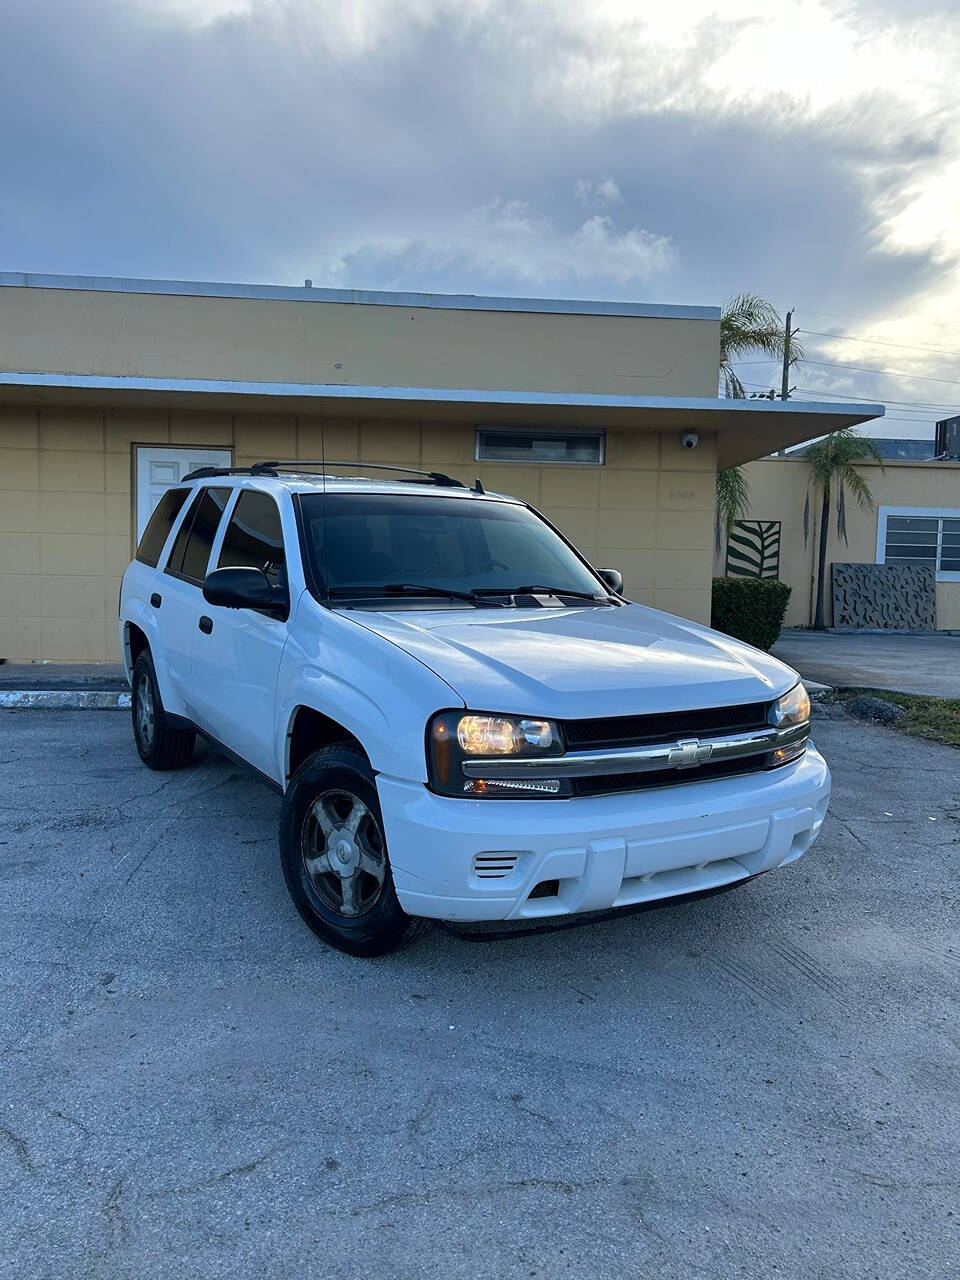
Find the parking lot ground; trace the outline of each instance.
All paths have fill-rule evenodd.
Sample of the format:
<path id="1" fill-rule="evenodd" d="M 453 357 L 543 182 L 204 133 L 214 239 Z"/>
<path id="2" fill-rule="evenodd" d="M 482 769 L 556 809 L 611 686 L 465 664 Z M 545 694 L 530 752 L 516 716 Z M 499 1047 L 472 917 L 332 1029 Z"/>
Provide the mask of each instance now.
<path id="1" fill-rule="evenodd" d="M 831 705 L 821 709 L 815 736 L 834 768 L 835 794 L 821 841 L 801 862 L 722 897 L 572 928 L 493 942 L 436 929 L 407 951 L 371 962 L 325 950 L 299 920 L 283 888 L 276 849 L 277 796 L 205 748 L 187 771 L 158 776 L 140 766 L 124 712 L 0 712 L 0 1276 L 142 1280 L 464 1277 L 691 1277 L 880 1277 L 946 1280 L 960 1264 L 960 939 L 960 757 L 955 750 L 847 719 Z"/>
<path id="2" fill-rule="evenodd" d="M 797 629 L 783 631 L 773 650 L 774 655 L 796 669 L 803 678 L 837 687 L 867 687 L 946 698 L 960 698 L 960 635 L 937 632 L 925 634 L 815 632 Z"/>

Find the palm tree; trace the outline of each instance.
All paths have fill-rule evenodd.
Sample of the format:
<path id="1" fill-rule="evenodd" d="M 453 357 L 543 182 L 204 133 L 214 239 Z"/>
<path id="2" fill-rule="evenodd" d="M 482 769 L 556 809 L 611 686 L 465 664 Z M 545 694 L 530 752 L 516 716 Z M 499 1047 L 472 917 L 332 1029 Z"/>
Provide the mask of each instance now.
<path id="1" fill-rule="evenodd" d="M 833 489 L 837 492 L 837 535 L 847 546 L 847 533 L 845 515 L 845 494 L 848 489 L 862 510 L 873 510 L 874 502 L 867 480 L 856 470 L 856 463 L 869 459 L 877 461 L 883 467 L 882 457 L 872 441 L 859 435 L 851 428 L 843 428 L 808 446 L 801 455 L 810 465 L 810 473 L 803 520 L 805 544 L 809 535 L 811 488 L 821 499 L 816 601 L 814 629 L 824 631 L 824 587 L 827 546 Z"/>
<path id="2" fill-rule="evenodd" d="M 746 390 L 734 368 L 735 361 L 754 351 L 782 360 L 785 338 L 784 324 L 778 311 L 768 302 L 751 293 L 742 293 L 729 300 L 722 309 L 720 325 L 720 376 L 725 398 L 747 398 Z M 749 508 L 749 486 L 742 468 L 735 467 L 718 472 L 715 531 L 715 550 L 719 558 L 724 541 L 729 540 L 735 521 L 744 518 Z M 804 357 L 801 344 L 791 340 L 791 364 Z"/>
<path id="3" fill-rule="evenodd" d="M 742 293 L 729 300 L 722 309 L 720 324 L 720 378 L 726 398 L 747 398 L 747 393 L 743 384 L 733 367 L 735 361 L 752 352 L 760 352 L 772 358 L 782 359 L 784 350 L 785 328 L 780 314 L 772 304 L 753 294 Z M 791 365 L 804 357 L 803 347 L 794 339 L 790 339 Z"/>

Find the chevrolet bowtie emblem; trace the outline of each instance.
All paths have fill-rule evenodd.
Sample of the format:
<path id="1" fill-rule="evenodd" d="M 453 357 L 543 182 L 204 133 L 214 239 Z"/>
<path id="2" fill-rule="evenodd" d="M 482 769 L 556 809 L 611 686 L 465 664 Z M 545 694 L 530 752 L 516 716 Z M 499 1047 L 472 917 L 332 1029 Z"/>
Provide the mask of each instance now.
<path id="1" fill-rule="evenodd" d="M 712 743 L 702 743 L 697 739 L 680 740 L 670 751 L 668 755 L 668 763 L 672 766 L 682 768 L 692 767 L 706 762 L 712 755 L 713 747 Z"/>

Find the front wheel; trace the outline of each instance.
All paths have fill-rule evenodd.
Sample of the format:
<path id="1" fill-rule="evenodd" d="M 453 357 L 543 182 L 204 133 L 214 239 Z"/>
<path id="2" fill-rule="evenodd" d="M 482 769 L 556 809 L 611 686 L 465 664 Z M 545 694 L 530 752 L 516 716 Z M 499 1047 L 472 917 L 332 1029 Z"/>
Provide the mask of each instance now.
<path id="1" fill-rule="evenodd" d="M 341 951 L 360 956 L 382 955 L 406 943 L 429 927 L 429 922 L 409 917 L 401 908 L 393 884 L 376 785 L 375 775 L 362 751 L 344 743 L 322 749 L 308 758 L 296 773 L 283 799 L 279 840 L 282 867 L 288 890 L 302 918 L 317 935 Z"/>

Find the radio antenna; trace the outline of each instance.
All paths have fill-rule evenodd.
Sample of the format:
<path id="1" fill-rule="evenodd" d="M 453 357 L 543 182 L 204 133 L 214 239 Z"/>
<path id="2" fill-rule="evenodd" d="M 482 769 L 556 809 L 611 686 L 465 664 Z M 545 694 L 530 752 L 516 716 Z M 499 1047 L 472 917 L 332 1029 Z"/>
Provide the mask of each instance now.
<path id="1" fill-rule="evenodd" d="M 328 544 L 326 488 L 325 435 L 325 426 L 324 403 L 321 399 L 320 404 L 321 447 L 322 491 L 323 525 L 323 564 L 324 590 L 328 607 L 330 598 L 328 550 Z"/>

